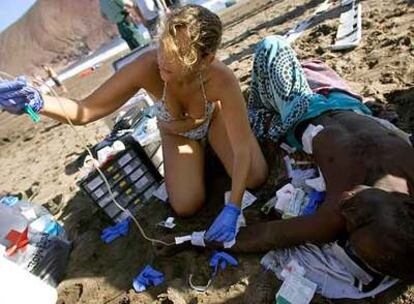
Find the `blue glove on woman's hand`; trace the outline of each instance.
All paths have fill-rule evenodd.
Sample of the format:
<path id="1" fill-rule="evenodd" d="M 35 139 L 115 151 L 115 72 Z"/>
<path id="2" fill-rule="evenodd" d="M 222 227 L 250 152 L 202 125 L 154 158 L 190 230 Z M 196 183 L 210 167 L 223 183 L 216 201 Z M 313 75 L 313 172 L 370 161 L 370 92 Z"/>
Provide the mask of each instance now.
<path id="1" fill-rule="evenodd" d="M 206 233 L 204 238 L 208 241 L 227 242 L 232 240 L 235 238 L 237 226 L 237 221 L 239 216 L 241 212 L 241 209 L 232 203 L 227 203 Z"/>
<path id="2" fill-rule="evenodd" d="M 24 77 L 19 77 L 15 80 L 0 80 L 0 108 L 1 108 L 13 114 L 23 114 L 25 111 L 25 105 L 30 106 L 34 112 L 38 113 L 43 106 L 44 102 L 41 95 L 38 90 L 28 84 Z"/>

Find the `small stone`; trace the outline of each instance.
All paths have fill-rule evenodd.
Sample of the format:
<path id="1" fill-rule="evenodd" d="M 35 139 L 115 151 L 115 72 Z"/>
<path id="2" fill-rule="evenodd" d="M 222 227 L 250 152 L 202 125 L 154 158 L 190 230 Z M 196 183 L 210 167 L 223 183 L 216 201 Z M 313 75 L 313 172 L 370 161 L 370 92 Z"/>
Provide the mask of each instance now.
<path id="1" fill-rule="evenodd" d="M 393 72 L 385 72 L 381 74 L 380 82 L 383 84 L 390 84 L 395 83 L 395 76 Z"/>
<path id="2" fill-rule="evenodd" d="M 407 46 L 411 46 L 412 42 L 410 38 L 411 37 L 405 36 L 403 38 L 402 36 L 399 40 L 399 44 L 402 45 Z"/>
<path id="3" fill-rule="evenodd" d="M 322 55 L 327 51 L 323 48 L 324 47 L 319 46 L 315 49 L 315 53 L 321 56 Z"/>
<path id="4" fill-rule="evenodd" d="M 392 15 L 390 16 L 393 17 L 398 17 L 404 15 L 405 13 L 402 9 L 398 8 L 395 8 Z"/>
<path id="5" fill-rule="evenodd" d="M 388 37 L 384 38 L 381 42 L 381 47 L 385 47 L 389 46 L 397 44 L 396 43 L 396 42 L 394 38 L 389 38 Z"/>
<path id="6" fill-rule="evenodd" d="M 372 59 L 368 59 L 367 62 L 368 67 L 371 69 L 378 64 L 379 60 L 376 58 Z"/>
<path id="7" fill-rule="evenodd" d="M 372 26 L 372 22 L 368 20 L 364 20 L 363 19 L 362 24 L 363 29 L 370 29 Z"/>

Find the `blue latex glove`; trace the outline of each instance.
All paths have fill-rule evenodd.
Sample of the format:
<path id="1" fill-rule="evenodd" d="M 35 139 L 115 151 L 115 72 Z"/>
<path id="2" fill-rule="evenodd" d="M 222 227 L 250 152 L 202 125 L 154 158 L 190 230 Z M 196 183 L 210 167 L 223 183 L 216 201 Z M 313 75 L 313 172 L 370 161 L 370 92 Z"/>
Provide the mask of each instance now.
<path id="1" fill-rule="evenodd" d="M 114 240 L 122 236 L 126 236 L 128 234 L 129 230 L 129 225 L 132 219 L 128 218 L 113 226 L 106 228 L 102 231 L 101 238 L 103 242 L 107 244 L 112 242 Z"/>
<path id="2" fill-rule="evenodd" d="M 226 242 L 233 240 L 235 238 L 238 218 L 241 212 L 241 209 L 232 203 L 227 203 L 206 233 L 205 238 L 207 241 Z"/>
<path id="3" fill-rule="evenodd" d="M 221 270 L 225 270 L 228 264 L 232 266 L 237 266 L 238 262 L 235 258 L 228 254 L 224 252 L 221 252 L 215 251 L 210 261 L 210 267 L 214 267 L 214 271 L 213 275 L 214 277 L 217 273 L 220 267 Z"/>
<path id="4" fill-rule="evenodd" d="M 44 102 L 42 97 L 38 90 L 28 84 L 24 77 L 19 77 L 15 80 L 0 80 L 0 107 L 9 112 L 13 114 L 23 114 L 25 111 L 25 105 L 29 105 L 34 112 L 38 113 L 43 106 Z"/>
<path id="5" fill-rule="evenodd" d="M 315 213 L 319 206 L 325 199 L 325 192 L 319 192 L 315 190 L 313 190 L 309 196 L 309 200 L 307 205 L 305 207 L 301 213 L 301 215 L 310 215 Z"/>
<path id="6" fill-rule="evenodd" d="M 154 269 L 149 265 L 147 265 L 144 269 L 133 281 L 133 287 L 136 292 L 141 292 L 147 289 L 148 287 L 153 286 L 157 286 L 163 283 L 164 281 L 164 274 Z"/>

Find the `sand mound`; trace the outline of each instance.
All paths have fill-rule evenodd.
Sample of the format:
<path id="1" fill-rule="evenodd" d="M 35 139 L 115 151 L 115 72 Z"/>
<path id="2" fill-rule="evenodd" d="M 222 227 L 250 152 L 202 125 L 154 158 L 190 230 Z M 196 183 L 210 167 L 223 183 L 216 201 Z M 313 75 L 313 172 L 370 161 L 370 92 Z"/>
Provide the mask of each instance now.
<path id="1" fill-rule="evenodd" d="M 44 63 L 51 63 L 55 65 L 65 65 L 82 55 L 98 47 L 116 34 L 116 28 L 100 16 L 99 0 L 83 1 L 59 0 L 38 0 L 34 6 L 19 20 L 0 35 L 0 69 L 12 74 L 27 73 Z"/>

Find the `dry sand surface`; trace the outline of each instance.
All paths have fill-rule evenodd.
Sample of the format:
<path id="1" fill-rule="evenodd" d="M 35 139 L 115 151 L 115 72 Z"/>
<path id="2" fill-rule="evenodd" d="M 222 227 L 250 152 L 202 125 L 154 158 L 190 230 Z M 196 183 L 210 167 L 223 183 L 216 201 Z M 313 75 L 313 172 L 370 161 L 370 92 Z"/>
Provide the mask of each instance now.
<path id="1" fill-rule="evenodd" d="M 1 158 L 0 181 L 0 191 L 25 192 L 37 202 L 42 203 L 53 201 L 61 207 L 57 217 L 64 225 L 73 241 L 73 249 L 68 266 L 66 278 L 59 286 L 59 303 L 271 303 L 277 288 L 273 276 L 262 274 L 259 264 L 260 255 L 238 255 L 240 266 L 221 273 L 207 292 L 198 294 L 187 286 L 188 275 L 193 273 L 198 283 L 202 284 L 207 277 L 210 252 L 190 250 L 168 257 L 156 257 L 150 243 L 144 240 L 135 228 L 127 237 L 120 239 L 109 245 L 104 245 L 99 239 L 100 231 L 110 223 L 101 212 L 76 188 L 77 172 L 77 160 L 83 149 L 79 140 L 68 127 L 45 118 L 38 124 L 31 123 L 27 117 L 14 118 L 3 113 L 0 117 L 0 154 Z M 301 59 L 322 58 L 351 84 L 353 88 L 375 107 L 377 115 L 395 119 L 399 114 L 398 125 L 409 131 L 414 130 L 414 106 L 408 102 L 414 101 L 414 6 L 410 1 L 398 0 L 367 0 L 362 2 L 363 10 L 363 40 L 357 49 L 341 53 L 334 53 L 324 48 L 331 44 L 336 32 L 339 10 L 333 9 L 295 43 L 294 47 Z M 299 21 L 311 15 L 317 5 L 323 1 L 305 1 L 295 0 L 270 2 L 255 0 L 226 12 L 223 18 L 227 25 L 220 57 L 235 71 L 247 95 L 254 45 L 266 35 L 283 33 Z M 213 157 L 207 164 L 209 175 L 208 193 L 209 197 L 207 207 L 195 218 L 178 221 L 177 231 L 188 231 L 205 229 L 217 213 L 222 203 L 222 193 L 229 188 L 229 181 Z M 276 150 L 272 147 L 266 147 L 265 151 L 273 171 L 266 187 L 258 192 L 259 200 L 256 207 L 249 209 L 246 215 L 249 223 L 265 220 L 259 216 L 259 208 L 274 192 L 274 186 L 283 172 Z M 167 284 L 137 295 L 131 288 L 131 281 L 146 264 L 151 264 L 165 273 Z M 330 301 L 316 296 L 312 303 L 414 303 L 414 294 L 410 288 L 402 284 L 377 298 L 358 301 Z M 138 217 L 149 235 L 160 237 L 166 233 L 154 225 L 172 212 L 168 207 L 155 200 L 143 208 Z M 79 98 L 86 95 L 111 74 L 111 69 L 108 63 L 89 77 L 72 79 L 66 83 L 72 97 Z M 108 131 L 101 121 L 85 127 L 77 127 L 78 132 L 84 136 L 93 144 L 101 140 Z"/>

